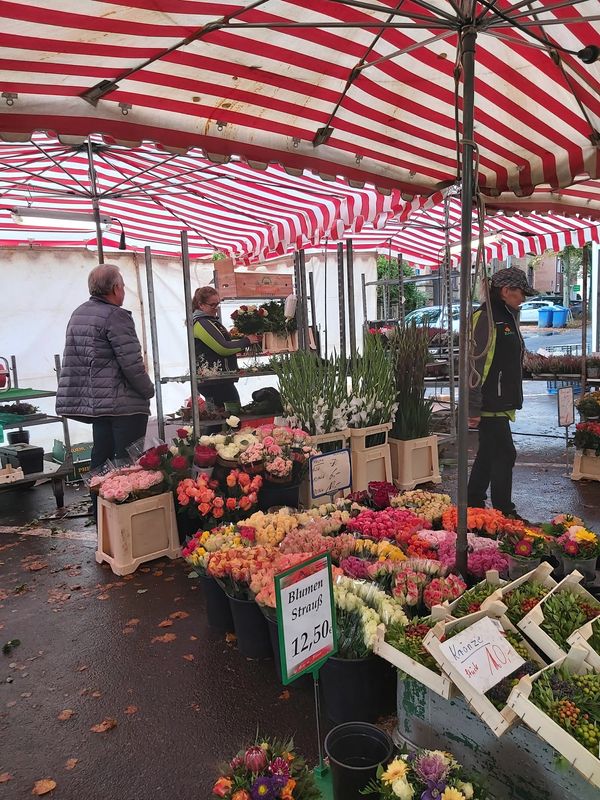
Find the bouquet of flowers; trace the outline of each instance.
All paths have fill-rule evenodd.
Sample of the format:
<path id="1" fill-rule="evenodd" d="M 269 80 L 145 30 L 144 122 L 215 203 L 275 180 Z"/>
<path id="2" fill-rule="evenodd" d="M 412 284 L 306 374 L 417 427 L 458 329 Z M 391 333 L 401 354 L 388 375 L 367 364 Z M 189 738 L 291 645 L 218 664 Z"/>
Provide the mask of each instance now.
<path id="1" fill-rule="evenodd" d="M 488 570 L 494 569 L 501 573 L 506 572 L 508 568 L 508 563 L 506 555 L 500 552 L 498 541 L 471 533 L 467 533 L 467 540 L 468 551 L 467 556 L 467 567 L 470 575 L 482 579 Z M 419 539 L 424 540 L 437 550 L 437 556 L 444 567 L 448 570 L 454 569 L 456 560 L 456 542 L 457 536 L 455 532 L 446 530 L 436 531 L 423 530 L 419 532 Z"/>
<path id="2" fill-rule="evenodd" d="M 90 484 L 90 488 L 97 488 L 101 497 L 106 501 L 120 504 L 130 502 L 159 493 L 164 489 L 164 476 L 161 471 L 153 470 L 145 470 L 140 467 L 136 469 L 118 470 L 100 478 L 92 485 L 94 478 Z"/>
<path id="3" fill-rule="evenodd" d="M 408 624 L 408 619 L 400 602 L 396 599 L 391 597 L 372 583 L 361 580 L 356 580 L 342 575 L 337 578 L 335 585 L 339 589 L 344 589 L 348 593 L 358 597 L 371 608 L 376 611 L 384 624 Z"/>
<path id="4" fill-rule="evenodd" d="M 465 776 L 460 765 L 450 753 L 438 750 L 418 750 L 416 753 L 395 758 L 387 767 L 378 766 L 377 775 L 367 786 L 363 793 L 376 795 L 383 800 L 412 800 L 417 797 L 426 800 L 437 798 L 441 800 L 483 800 L 484 796 Z"/>
<path id="5" fill-rule="evenodd" d="M 282 455 L 268 456 L 265 462 L 265 475 L 268 479 L 280 482 L 291 482 L 292 478 L 293 462 L 291 458 L 286 458 Z"/>
<path id="6" fill-rule="evenodd" d="M 580 525 L 572 525 L 560 536 L 554 541 L 560 553 L 567 558 L 583 560 L 591 559 L 600 555 L 600 538 L 593 532 Z"/>
<path id="7" fill-rule="evenodd" d="M 198 531 L 186 544 L 182 550 L 182 555 L 188 563 L 197 571 L 205 575 L 211 554 L 218 551 L 242 546 L 245 542 L 232 525 L 213 531 Z"/>
<path id="8" fill-rule="evenodd" d="M 208 561 L 207 568 L 207 573 L 219 582 L 228 596 L 240 599 L 253 599 L 253 594 L 250 587 L 252 577 L 255 573 L 268 567 L 278 553 L 272 548 L 257 547 L 233 547 L 213 553 Z"/>
<path id="9" fill-rule="evenodd" d="M 195 465 L 202 468 L 209 468 L 215 465 L 217 457 L 217 452 L 214 447 L 206 445 L 199 444 L 194 448 L 193 455 L 193 460 Z"/>
<path id="10" fill-rule="evenodd" d="M 272 611 L 276 608 L 275 585 L 274 577 L 278 574 L 312 557 L 313 553 L 301 553 L 287 554 L 277 553 L 272 560 L 261 568 L 252 573 L 250 583 L 250 590 L 255 596 L 255 600 L 267 616 L 272 616 Z"/>
<path id="11" fill-rule="evenodd" d="M 508 533 L 501 538 L 499 545 L 499 550 L 504 553 L 513 557 L 528 559 L 538 559 L 544 557 L 548 551 L 548 541 L 545 535 L 539 530 L 532 528 L 527 528 L 522 532 Z"/>
<path id="12" fill-rule="evenodd" d="M 241 470 L 231 470 L 225 481 L 226 489 L 221 490 L 217 481 L 212 480 L 202 473 L 196 479 L 186 478 L 177 485 L 177 499 L 181 510 L 194 518 L 200 518 L 204 527 L 213 527 L 220 524 L 237 521 L 247 515 L 258 502 L 258 493 L 262 485 L 262 478 L 258 476 L 251 477 Z"/>
<path id="13" fill-rule="evenodd" d="M 582 450 L 588 450 L 592 452 L 596 455 L 600 455 L 600 422 L 584 422 L 576 424 L 576 429 L 574 437 L 574 444 L 577 449 Z"/>
<path id="14" fill-rule="evenodd" d="M 242 335 L 263 333 L 267 328 L 268 311 L 264 306 L 258 307 L 255 305 L 241 305 L 240 308 L 231 313 L 231 317 L 234 322 L 236 332 Z"/>
<path id="15" fill-rule="evenodd" d="M 389 508 L 377 511 L 367 509 L 348 522 L 347 529 L 373 539 L 385 538 L 401 542 L 403 537 L 410 536 L 422 528 L 426 527 L 425 521 L 409 511 L 401 509 Z"/>
<path id="16" fill-rule="evenodd" d="M 259 440 L 250 444 L 248 448 L 240 453 L 238 459 L 241 466 L 252 472 L 257 472 L 263 470 L 265 455 L 266 453 L 264 445 Z"/>
<path id="17" fill-rule="evenodd" d="M 543 523 L 540 528 L 547 534 L 557 537 L 566 532 L 566 530 L 572 526 L 577 525 L 585 526 L 583 520 L 578 517 L 568 514 L 563 513 L 556 516 L 548 523 Z"/>
<path id="18" fill-rule="evenodd" d="M 300 800 L 320 800 L 321 795 L 315 784 L 313 774 L 308 768 L 303 758 L 295 753 L 293 740 L 284 741 L 257 738 L 255 744 L 239 751 L 235 757 L 220 771 L 220 775 L 213 787 L 212 794 L 226 800 Z"/>
<path id="19" fill-rule="evenodd" d="M 277 546 L 292 531 L 298 529 L 298 521 L 295 515 L 291 514 L 285 509 L 281 509 L 277 512 L 267 514 L 261 511 L 256 512 L 243 521 L 243 526 L 238 526 L 238 530 L 248 539 L 260 545 L 271 546 Z"/>
<path id="20" fill-rule="evenodd" d="M 337 583 L 334 586 L 334 598 L 336 607 L 338 650 L 337 657 L 349 659 L 358 659 L 367 657 L 372 651 L 377 637 L 377 628 L 381 621 L 379 614 L 365 602 L 355 592 Z"/>
<path id="21" fill-rule="evenodd" d="M 524 523 L 520 520 L 509 519 L 496 509 L 480 508 L 467 508 L 467 529 L 484 535 L 497 536 L 508 533 L 523 532 L 525 527 Z M 442 514 L 442 527 L 446 530 L 457 531 L 457 508 L 453 505 Z"/>
<path id="22" fill-rule="evenodd" d="M 280 546 L 280 550 L 285 553 L 311 552 L 315 554 L 330 551 L 333 560 L 337 562 L 354 551 L 355 538 L 348 534 L 341 534 L 337 536 L 324 536 L 321 531 L 321 527 L 316 521 L 306 526 L 292 531 L 286 535 Z"/>
<path id="23" fill-rule="evenodd" d="M 192 458 L 190 440 L 186 429 L 179 429 L 186 432 L 186 438 L 176 437 L 173 445 L 161 444 L 148 450 L 139 458 L 137 462 L 142 469 L 154 471 L 161 470 L 166 483 L 171 487 L 189 472 Z"/>
<path id="24" fill-rule="evenodd" d="M 394 484 L 389 483 L 385 481 L 373 481 L 368 484 L 367 490 L 370 501 L 375 508 L 380 510 L 389 507 L 391 498 L 396 494 L 397 490 Z"/>
<path id="25" fill-rule="evenodd" d="M 430 523 L 440 523 L 443 514 L 451 505 L 451 500 L 450 495 L 427 491 L 422 489 L 417 489 L 404 492 L 391 498 L 391 505 L 396 508 L 408 510 Z"/>
<path id="26" fill-rule="evenodd" d="M 451 602 L 459 597 L 466 589 L 466 583 L 458 576 L 454 574 L 450 574 L 444 577 L 436 577 L 426 586 L 423 592 L 423 601 L 426 607 L 430 609 L 435 605 L 441 604 L 444 602 Z"/>

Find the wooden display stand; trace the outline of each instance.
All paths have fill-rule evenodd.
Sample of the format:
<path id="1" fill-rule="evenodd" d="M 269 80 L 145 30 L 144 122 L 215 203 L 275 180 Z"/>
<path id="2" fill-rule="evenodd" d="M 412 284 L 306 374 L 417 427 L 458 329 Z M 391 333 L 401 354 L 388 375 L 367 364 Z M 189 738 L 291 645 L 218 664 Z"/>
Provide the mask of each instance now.
<path id="1" fill-rule="evenodd" d="M 442 483 L 439 469 L 438 448 L 438 438 L 436 434 L 431 436 L 410 440 L 401 440 L 390 438 L 389 442 L 390 446 L 393 480 L 398 489 L 405 490 L 411 490 L 421 484 L 430 482 L 436 484 Z"/>
<path id="2" fill-rule="evenodd" d="M 388 433 L 392 426 L 390 422 L 365 428 L 349 428 L 352 466 L 352 488 L 353 492 L 366 490 L 371 481 L 383 481 L 391 483 L 392 479 L 392 469 Z M 372 445 L 368 444 L 367 439 L 373 436 L 383 437 L 384 442 Z"/>
<path id="3" fill-rule="evenodd" d="M 167 492 L 138 500 L 130 503 L 118 504 L 105 501 L 102 497 L 98 497 L 98 544 L 95 558 L 98 563 L 107 562 L 116 575 L 126 575 L 135 571 L 140 564 L 161 557 L 176 558 L 180 557 L 180 550 L 172 492 Z"/>
<path id="4" fill-rule="evenodd" d="M 298 333 L 296 331 L 286 334 L 264 333 L 262 345 L 265 352 L 273 354 L 289 352 L 294 352 L 298 350 Z"/>
<path id="5" fill-rule="evenodd" d="M 573 468 L 571 476 L 571 480 L 579 480 L 583 479 L 600 481 L 600 458 L 586 450 L 581 451 L 577 451 L 574 458 Z"/>

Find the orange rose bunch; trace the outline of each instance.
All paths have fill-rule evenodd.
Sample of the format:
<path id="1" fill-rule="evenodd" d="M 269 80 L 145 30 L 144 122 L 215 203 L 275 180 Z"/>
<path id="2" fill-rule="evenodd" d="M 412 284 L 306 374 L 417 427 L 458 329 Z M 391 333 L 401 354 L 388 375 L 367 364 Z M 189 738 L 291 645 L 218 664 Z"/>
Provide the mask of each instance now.
<path id="1" fill-rule="evenodd" d="M 525 524 L 520 520 L 509 519 L 496 509 L 469 507 L 467 511 L 467 530 L 494 537 L 506 534 L 525 533 Z M 456 531 L 458 526 L 456 506 L 451 506 L 442 514 L 442 529 L 449 531 Z"/>
<path id="2" fill-rule="evenodd" d="M 252 477 L 239 470 L 232 470 L 226 478 L 224 491 L 220 488 L 218 482 L 213 480 L 202 474 L 195 479 L 189 478 L 180 481 L 177 487 L 177 499 L 181 512 L 186 513 L 194 518 L 202 518 L 202 527 L 207 528 L 228 522 L 235 522 L 249 515 L 258 503 L 258 493 L 262 485 L 262 479 L 259 475 Z"/>

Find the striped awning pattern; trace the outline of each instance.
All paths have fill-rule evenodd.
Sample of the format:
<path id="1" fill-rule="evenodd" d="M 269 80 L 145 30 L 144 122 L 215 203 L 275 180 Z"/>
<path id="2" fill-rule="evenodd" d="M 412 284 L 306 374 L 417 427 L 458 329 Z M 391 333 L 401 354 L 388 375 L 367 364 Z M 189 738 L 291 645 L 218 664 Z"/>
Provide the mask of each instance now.
<path id="1" fill-rule="evenodd" d="M 5 138 L 28 137 L 33 130 L 55 131 L 66 144 L 99 132 L 124 145 L 151 140 L 171 149 L 201 148 L 209 161 L 238 156 L 256 166 L 271 163 L 400 190 L 405 196 L 428 195 L 457 182 L 463 86 L 457 63 L 463 33 L 470 25 L 476 29 L 475 135 L 479 158 L 478 185 L 488 197 L 527 197 L 544 184 L 553 192 L 577 181 L 599 179 L 600 67 L 588 45 L 600 43 L 600 16 L 597 0 L 566 3 L 556 0 L 472 2 L 441 0 L 57 0 L 0 0 L 0 104 L 0 131 Z"/>
<path id="2" fill-rule="evenodd" d="M 148 244 L 156 255 L 180 257 L 180 232 L 187 229 L 191 257 L 210 258 L 217 249 L 233 257 L 238 263 L 252 263 L 303 248 L 334 247 L 337 242 L 351 237 L 356 248 L 401 255 L 411 263 L 438 266 L 445 245 L 447 228 L 450 247 L 460 243 L 460 202 L 453 190 L 406 201 L 396 189 L 383 194 L 372 187 L 354 188 L 344 181 L 324 181 L 311 174 L 290 174 L 277 164 L 258 171 L 236 158 L 218 166 L 193 149 L 183 154 L 170 153 L 149 142 L 137 148 L 107 144 L 98 136 L 92 138 L 93 159 L 100 213 L 114 221 L 103 237 L 105 247 L 118 247 L 122 224 L 128 249 L 140 251 Z M 15 223 L 10 210 L 28 206 L 37 210 L 92 213 L 91 190 L 87 146 L 67 146 L 38 133 L 23 144 L 0 143 L 0 245 L 71 246 L 96 245 L 96 233 L 66 230 L 64 225 L 39 229 Z M 567 244 L 578 246 L 598 238 L 600 215 L 597 187 L 589 181 L 570 209 L 583 210 L 586 196 L 594 210 L 587 216 L 506 212 L 490 201 L 482 226 L 473 218 L 473 249 L 477 248 L 480 229 L 484 238 L 486 258 L 559 250 Z M 569 198 L 574 189 L 564 191 Z"/>

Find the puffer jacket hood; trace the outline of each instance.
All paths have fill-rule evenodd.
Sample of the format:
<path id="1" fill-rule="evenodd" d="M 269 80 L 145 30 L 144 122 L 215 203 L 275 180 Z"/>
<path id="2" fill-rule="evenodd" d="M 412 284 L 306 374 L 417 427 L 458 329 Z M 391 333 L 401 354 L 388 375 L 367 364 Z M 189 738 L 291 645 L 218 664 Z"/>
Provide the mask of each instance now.
<path id="1" fill-rule="evenodd" d="M 154 387 L 145 370 L 142 355 L 131 312 L 97 297 L 92 297 L 73 312 L 67 328 L 66 341 L 56 401 L 56 410 L 58 414 L 74 419 L 88 422 L 93 418 L 103 416 L 123 416 L 137 414 L 149 414 L 149 400 L 154 394 Z"/>

